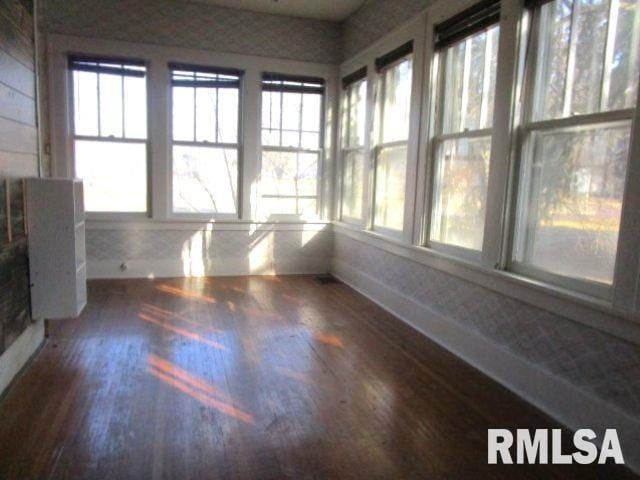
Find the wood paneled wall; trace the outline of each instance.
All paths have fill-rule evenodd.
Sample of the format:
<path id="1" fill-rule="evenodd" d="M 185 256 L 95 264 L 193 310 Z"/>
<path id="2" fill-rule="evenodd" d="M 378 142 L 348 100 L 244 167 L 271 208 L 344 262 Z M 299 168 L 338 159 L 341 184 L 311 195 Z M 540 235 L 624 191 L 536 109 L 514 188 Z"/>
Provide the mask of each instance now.
<path id="1" fill-rule="evenodd" d="M 37 175 L 37 141 L 35 79 L 33 19 L 28 6 L 17 0 L 0 0 L 0 175 L 15 177 Z"/>
<path id="2" fill-rule="evenodd" d="M 32 7 L 28 2 L 14 0 L 0 0 L 0 355 L 24 332 L 30 323 L 29 307 L 28 253 L 24 223 L 24 201 L 22 177 L 37 175 L 37 142 L 34 47 Z"/>

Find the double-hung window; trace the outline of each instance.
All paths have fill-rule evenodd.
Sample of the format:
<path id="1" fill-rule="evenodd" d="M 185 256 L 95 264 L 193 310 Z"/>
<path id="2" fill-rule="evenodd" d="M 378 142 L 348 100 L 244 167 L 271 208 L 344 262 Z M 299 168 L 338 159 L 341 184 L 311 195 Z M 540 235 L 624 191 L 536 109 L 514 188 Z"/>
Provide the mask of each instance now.
<path id="1" fill-rule="evenodd" d="M 363 199 L 365 183 L 365 128 L 367 85 L 367 69 L 364 67 L 343 78 L 343 88 L 341 120 L 341 147 L 342 171 L 341 219 L 347 221 L 357 221 L 363 219 Z"/>
<path id="2" fill-rule="evenodd" d="M 466 10 L 435 27 L 437 60 L 439 77 L 435 102 L 436 108 L 436 131 L 432 142 L 433 168 L 433 182 L 431 217 L 429 232 L 429 245 L 435 248 L 445 245 L 476 251 L 482 250 L 486 208 L 496 77 L 500 7 L 499 1 L 483 3 Z"/>
<path id="3" fill-rule="evenodd" d="M 374 131 L 375 165 L 374 200 L 374 214 L 373 223 L 374 229 L 398 232 L 403 231 L 410 113 L 411 103 L 413 51 L 413 42 L 410 42 L 375 60 L 377 73 L 375 126 Z"/>
<path id="4" fill-rule="evenodd" d="M 147 176 L 147 118 L 146 67 L 144 62 L 105 58 L 70 56 L 68 61 L 73 91 L 73 123 L 74 175 L 84 180 L 85 209 L 89 212 L 114 212 L 143 213 L 148 211 Z"/>
<path id="5" fill-rule="evenodd" d="M 313 217 L 317 215 L 319 186 L 318 179 L 322 154 L 323 135 L 322 137 L 324 82 L 323 78 L 303 77 L 270 73 L 264 73 L 262 79 L 262 160 L 260 182 L 259 216 L 266 217 L 273 215 L 290 215 Z"/>
<path id="6" fill-rule="evenodd" d="M 169 64 L 171 74 L 173 119 L 172 124 L 172 198 L 173 212 L 177 214 L 217 214 L 238 217 L 238 178 L 240 89 L 242 72 L 237 70 L 179 64 Z"/>
<path id="7" fill-rule="evenodd" d="M 526 102 L 522 131 L 523 135 L 512 269 L 546 281 L 583 290 L 588 293 L 606 296 L 613 281 L 624 186 L 628 160 L 632 116 L 636 105 L 640 51 L 640 0 L 557 0 L 559 1 L 529 1 L 532 14 L 532 35 L 527 69 Z"/>

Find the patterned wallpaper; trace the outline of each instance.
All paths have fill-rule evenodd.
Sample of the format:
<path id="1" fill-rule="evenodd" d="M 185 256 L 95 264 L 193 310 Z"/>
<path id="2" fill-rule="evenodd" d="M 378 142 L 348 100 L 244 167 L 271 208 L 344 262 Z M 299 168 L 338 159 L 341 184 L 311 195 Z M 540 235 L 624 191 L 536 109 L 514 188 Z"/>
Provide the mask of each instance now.
<path id="1" fill-rule="evenodd" d="M 345 60 L 349 58 L 370 45 L 397 27 L 408 21 L 436 0 L 368 0 L 353 14 L 343 22 L 342 27 L 343 43 L 341 60 Z"/>
<path id="2" fill-rule="evenodd" d="M 328 230 L 312 231 L 290 230 L 275 230 L 258 227 L 255 231 L 223 230 L 216 231 L 186 230 L 123 230 L 87 229 L 86 236 L 87 259 L 90 271 L 97 262 L 110 268 L 119 266 L 121 262 L 141 261 L 152 267 L 156 261 L 183 261 L 186 268 L 194 268 L 195 274 L 199 274 L 203 264 L 214 269 L 212 274 L 220 274 L 214 267 L 221 264 L 232 265 L 236 268 L 235 274 L 243 274 L 246 267 L 256 273 L 273 268 L 298 273 L 308 272 L 321 273 L 328 271 L 332 249 L 332 233 Z"/>
<path id="3" fill-rule="evenodd" d="M 323 63 L 337 63 L 340 57 L 341 32 L 339 23 L 274 15 L 172 0 L 41 0 L 41 30 L 47 32 L 211 50 Z"/>
<path id="4" fill-rule="evenodd" d="M 602 398 L 635 416 L 640 416 L 640 348 L 631 343 L 492 291 L 475 284 L 360 242 L 335 232 L 334 245 L 334 259 L 375 279 L 394 291 L 402 294 L 479 334 L 544 370 Z"/>

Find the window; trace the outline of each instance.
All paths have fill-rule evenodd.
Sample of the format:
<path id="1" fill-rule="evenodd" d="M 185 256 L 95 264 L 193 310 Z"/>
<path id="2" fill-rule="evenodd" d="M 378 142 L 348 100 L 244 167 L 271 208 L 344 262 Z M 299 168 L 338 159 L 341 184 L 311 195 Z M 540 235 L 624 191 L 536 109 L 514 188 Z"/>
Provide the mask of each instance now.
<path id="1" fill-rule="evenodd" d="M 242 72 L 235 70 L 192 66 L 180 64 L 170 64 L 172 91 L 173 121 L 173 174 L 173 212 L 181 214 L 238 214 L 238 202 L 239 102 L 240 81 Z"/>
<path id="2" fill-rule="evenodd" d="M 604 292 L 612 284 L 629 147 L 631 122 L 637 95 L 640 34 L 640 0 L 565 0 L 552 2 L 537 2 L 533 11 L 533 39 L 532 64 L 527 66 L 530 95 L 527 102 L 516 220 L 513 269 L 525 271 L 544 280 L 555 281 L 591 291 Z"/>
<path id="3" fill-rule="evenodd" d="M 264 217 L 274 214 L 290 214 L 304 216 L 315 216 L 317 212 L 319 162 L 321 157 L 322 140 L 322 112 L 324 88 L 324 80 L 319 78 L 303 77 L 266 73 L 262 77 L 262 160 L 260 183 L 259 215 Z"/>
<path id="4" fill-rule="evenodd" d="M 433 193 L 429 240 L 433 247 L 440 243 L 477 251 L 482 250 L 484 231 L 492 131 L 499 31 L 499 2 L 484 3 L 461 13 L 436 27 L 436 45 L 440 67 L 436 101 L 437 109 L 436 132 L 433 143 L 434 166 L 433 171 Z"/>
<path id="5" fill-rule="evenodd" d="M 67 61 L 72 75 L 73 97 L 73 135 L 75 176 L 84 180 L 85 209 L 89 212 L 147 212 L 147 123 L 146 68 L 143 62 L 71 56 Z"/>
<path id="6" fill-rule="evenodd" d="M 342 174 L 342 183 L 341 216 L 343 220 L 361 220 L 363 215 L 363 200 L 365 180 L 365 127 L 367 84 L 366 76 L 367 72 L 366 67 L 364 67 L 343 79 L 342 115 L 341 122 Z"/>
<path id="7" fill-rule="evenodd" d="M 412 82 L 412 61 L 413 43 L 409 42 L 386 55 L 376 59 L 376 68 L 378 72 L 376 108 L 377 112 L 374 135 L 375 149 L 374 216 L 374 227 L 398 231 L 402 231 L 404 222 L 404 208 L 409 128 Z"/>

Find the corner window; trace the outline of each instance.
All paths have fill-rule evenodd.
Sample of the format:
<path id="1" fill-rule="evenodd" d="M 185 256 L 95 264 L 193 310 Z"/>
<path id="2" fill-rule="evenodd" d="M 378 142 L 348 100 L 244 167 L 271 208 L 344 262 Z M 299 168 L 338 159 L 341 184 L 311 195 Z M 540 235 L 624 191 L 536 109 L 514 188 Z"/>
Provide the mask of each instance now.
<path id="1" fill-rule="evenodd" d="M 374 226 L 399 232 L 403 230 L 407 160 L 412 83 L 413 43 L 409 42 L 386 55 L 375 60 L 378 73 L 376 99 L 376 120 L 374 132 L 375 158 Z"/>
<path id="2" fill-rule="evenodd" d="M 320 78 L 294 76 L 268 73 L 264 73 L 262 80 L 262 162 L 260 178 L 260 197 L 258 201 L 259 217 L 284 214 L 308 217 L 317 216 L 319 183 L 318 179 L 322 150 L 322 114 L 324 90 L 324 80 Z"/>
<path id="3" fill-rule="evenodd" d="M 172 92 L 172 148 L 173 168 L 172 179 L 173 193 L 172 198 L 173 212 L 180 214 L 238 214 L 238 175 L 240 84 L 242 72 L 236 70 L 178 64 L 170 64 Z"/>
<path id="4" fill-rule="evenodd" d="M 437 109 L 436 132 L 433 142 L 433 193 L 429 239 L 431 243 L 440 243 L 481 252 L 483 243 L 491 146 L 499 32 L 499 2 L 488 5 L 484 2 L 481 9 L 472 6 L 475 13 L 466 11 L 436 27 L 436 44 L 440 77 L 438 82 L 436 100 Z"/>
<path id="5" fill-rule="evenodd" d="M 565 0 L 549 2 L 534 2 L 533 17 L 534 50 L 528 67 L 527 114 L 523 127 L 524 137 L 515 230 L 515 246 L 513 254 L 513 268 L 527 271 L 534 276 L 563 284 L 577 281 L 586 290 L 591 285 L 610 286 L 613 281 L 624 186 L 629 152 L 631 122 L 637 95 L 640 34 L 640 0 Z"/>
<path id="6" fill-rule="evenodd" d="M 366 100 L 367 92 L 366 67 L 343 79 L 343 86 L 341 116 L 341 139 L 342 181 L 341 214 L 342 220 L 361 220 L 363 216 L 363 200 L 365 181 L 365 134 Z"/>
<path id="7" fill-rule="evenodd" d="M 143 62 L 88 57 L 72 56 L 68 59 L 73 91 L 73 119 L 74 175 L 84 181 L 85 208 L 89 212 L 148 212 L 147 189 L 147 121 L 146 66 Z"/>

